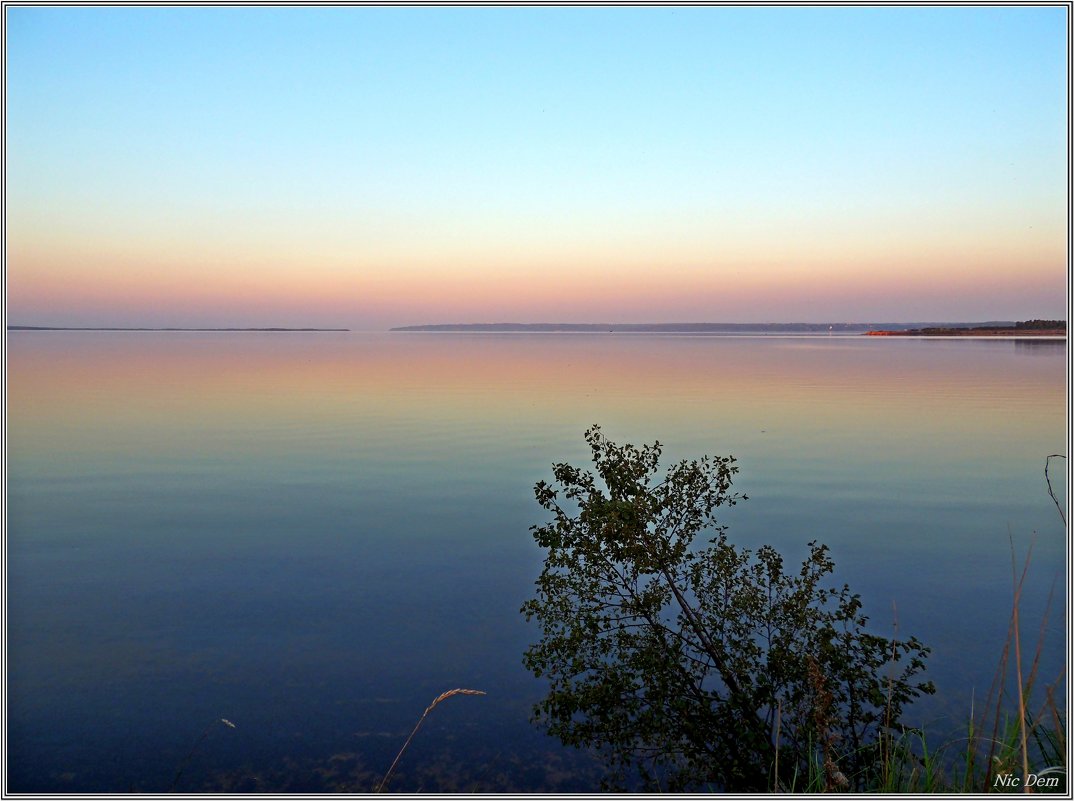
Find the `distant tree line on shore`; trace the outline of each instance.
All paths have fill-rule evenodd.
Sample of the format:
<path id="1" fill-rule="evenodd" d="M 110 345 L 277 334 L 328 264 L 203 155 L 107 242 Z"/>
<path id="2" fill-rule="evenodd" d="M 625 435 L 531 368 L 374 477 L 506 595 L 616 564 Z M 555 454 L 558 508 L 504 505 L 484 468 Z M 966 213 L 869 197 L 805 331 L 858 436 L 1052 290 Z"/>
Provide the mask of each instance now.
<path id="1" fill-rule="evenodd" d="M 1035 319 L 1026 321 L 1018 322 L 1015 324 L 1015 328 L 1021 330 L 1043 330 L 1061 328 L 1066 328 L 1066 322 L 1062 320 L 1047 320 Z"/>

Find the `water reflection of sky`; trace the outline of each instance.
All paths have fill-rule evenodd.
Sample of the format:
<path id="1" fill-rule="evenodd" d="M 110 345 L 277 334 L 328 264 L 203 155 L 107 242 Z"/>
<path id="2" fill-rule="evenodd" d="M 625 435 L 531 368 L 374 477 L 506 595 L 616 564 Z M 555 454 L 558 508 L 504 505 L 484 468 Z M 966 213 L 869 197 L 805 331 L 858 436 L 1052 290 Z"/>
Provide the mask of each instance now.
<path id="1" fill-rule="evenodd" d="M 840 576 L 862 593 L 877 625 L 916 634 L 935 648 L 931 666 L 941 693 L 920 711 L 930 721 L 965 718 L 970 692 L 985 693 L 1006 632 L 1010 598 L 1010 531 L 1020 551 L 1037 534 L 1024 615 L 1033 644 L 1052 580 L 1062 600 L 1064 534 L 1043 481 L 1044 457 L 1064 447 L 1064 349 L 1008 342 L 558 335 L 142 334 L 44 332 L 9 335 L 9 763 L 11 790 L 166 790 L 183 757 L 208 721 L 225 716 L 238 728 L 213 732 L 183 775 L 188 787 L 312 790 L 361 782 L 385 768 L 421 709 L 439 692 L 457 685 L 485 689 L 488 697 L 453 699 L 429 719 L 392 788 L 585 789 L 571 759 L 525 721 L 542 685 L 523 673 L 519 656 L 532 634 L 518 615 L 541 561 L 526 529 L 538 518 L 531 487 L 556 461 L 588 459 L 581 432 L 597 421 L 614 440 L 665 442 L 668 458 L 732 452 L 740 461 L 739 489 L 751 497 L 726 516 L 741 543 L 773 542 L 794 558 L 813 537 L 831 544 Z M 1061 671 L 1063 621 L 1057 599 L 1044 660 L 1045 676 Z"/>

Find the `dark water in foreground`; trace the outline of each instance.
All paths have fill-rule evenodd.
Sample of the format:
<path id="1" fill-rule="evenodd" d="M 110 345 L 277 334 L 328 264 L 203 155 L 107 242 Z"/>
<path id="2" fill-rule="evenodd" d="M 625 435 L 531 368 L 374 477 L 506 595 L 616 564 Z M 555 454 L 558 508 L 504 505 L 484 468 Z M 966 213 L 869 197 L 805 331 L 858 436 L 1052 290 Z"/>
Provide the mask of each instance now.
<path id="1" fill-rule="evenodd" d="M 964 725 L 971 698 L 986 693 L 1007 632 L 1011 592 L 1010 534 L 1021 553 L 1037 533 L 1022 613 L 1033 646 L 1053 582 L 1056 601 L 1046 629 L 1042 676 L 1062 673 L 1065 536 L 1043 479 L 1045 455 L 1064 451 L 1064 346 L 1038 342 L 638 336 L 29 332 L 9 334 L 7 609 L 9 792 L 166 792 L 181 767 L 180 791 L 367 791 L 388 766 L 426 704 L 443 690 L 461 686 L 485 690 L 485 698 L 452 698 L 434 710 L 400 765 L 393 790 L 584 790 L 593 788 L 592 764 L 531 728 L 527 714 L 543 686 L 522 670 L 519 656 L 535 633 L 517 614 L 541 565 L 527 528 L 540 518 L 531 490 L 556 461 L 585 462 L 584 428 L 597 421 L 615 441 L 663 441 L 667 459 L 733 453 L 741 465 L 736 487 L 751 498 L 725 515 L 733 540 L 746 545 L 770 542 L 794 560 L 812 538 L 830 544 L 840 578 L 861 593 L 880 630 L 889 633 L 895 605 L 899 629 L 930 643 L 937 695 L 908 716 L 937 730 Z M 1061 494 L 1063 461 L 1052 460 L 1055 490 Z"/>

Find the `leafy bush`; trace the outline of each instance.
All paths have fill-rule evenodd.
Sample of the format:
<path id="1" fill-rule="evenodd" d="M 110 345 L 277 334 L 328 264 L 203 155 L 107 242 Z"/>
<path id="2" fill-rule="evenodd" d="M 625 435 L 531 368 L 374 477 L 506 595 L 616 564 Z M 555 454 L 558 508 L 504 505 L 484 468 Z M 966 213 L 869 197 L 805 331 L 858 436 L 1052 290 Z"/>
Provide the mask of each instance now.
<path id="1" fill-rule="evenodd" d="M 595 749 L 608 760 L 608 788 L 625 788 L 639 781 L 648 789 L 681 790 L 708 786 L 726 790 L 769 790 L 792 785 L 821 766 L 826 789 L 865 787 L 878 774 L 889 735 L 897 734 L 904 705 L 922 693 L 934 692 L 931 683 L 914 680 L 924 669 L 928 649 L 914 638 L 899 642 L 867 632 L 861 601 L 849 588 L 824 586 L 834 567 L 827 547 L 814 541 L 800 569 L 786 573 L 780 553 L 766 545 L 753 552 L 731 544 L 714 511 L 746 498 L 730 492 L 737 468 L 733 457 L 706 457 L 673 465 L 659 481 L 660 442 L 639 448 L 610 442 L 596 425 L 585 433 L 597 474 L 565 464 L 553 465 L 554 483 L 538 482 L 535 499 L 553 518 L 531 530 L 546 555 L 535 598 L 523 604 L 522 612 L 541 626 L 542 638 L 523 655 L 526 668 L 549 681 L 549 694 L 534 707 L 535 721 L 567 744 Z M 709 544 L 696 548 L 694 540 L 704 532 Z"/>

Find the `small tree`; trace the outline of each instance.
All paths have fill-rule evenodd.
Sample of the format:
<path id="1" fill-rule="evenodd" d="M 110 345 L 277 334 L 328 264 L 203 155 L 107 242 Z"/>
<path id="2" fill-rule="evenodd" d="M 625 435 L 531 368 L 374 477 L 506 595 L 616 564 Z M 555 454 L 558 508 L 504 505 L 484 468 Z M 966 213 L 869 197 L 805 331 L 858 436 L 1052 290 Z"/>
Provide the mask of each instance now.
<path id="1" fill-rule="evenodd" d="M 586 432 L 598 476 L 566 464 L 554 464 L 554 486 L 542 481 L 535 486 L 536 501 L 554 516 L 549 523 L 531 528 L 538 544 L 547 551 L 535 598 L 523 604 L 522 613 L 541 624 L 543 638 L 524 653 L 525 667 L 550 681 L 549 694 L 534 707 L 535 720 L 567 744 L 595 749 L 604 755 L 611 770 L 605 786 L 623 788 L 635 775 L 649 788 L 675 790 L 712 785 L 727 790 L 770 790 L 823 770 L 823 787 L 864 787 L 881 767 L 887 735 L 897 731 L 903 706 L 919 694 L 934 692 L 931 683 L 912 681 L 923 670 L 928 650 L 914 638 L 900 642 L 866 632 L 860 598 L 848 589 L 821 586 L 834 567 L 826 546 L 813 542 L 798 572 L 784 573 L 782 557 L 769 545 L 752 552 L 730 544 L 714 510 L 746 498 L 730 492 L 736 468 L 734 457 L 704 458 L 674 465 L 656 482 L 661 446 L 615 445 L 595 425 Z M 708 546 L 695 548 L 694 539 L 708 532 Z"/>

